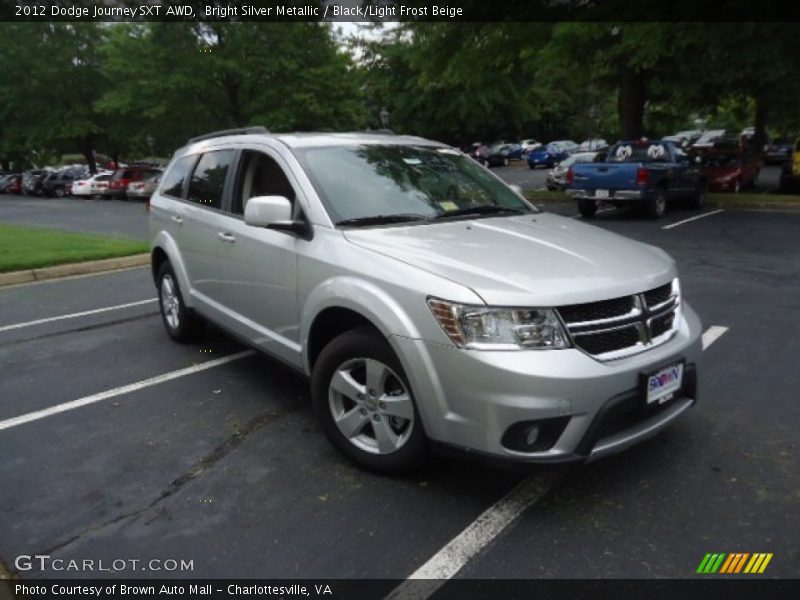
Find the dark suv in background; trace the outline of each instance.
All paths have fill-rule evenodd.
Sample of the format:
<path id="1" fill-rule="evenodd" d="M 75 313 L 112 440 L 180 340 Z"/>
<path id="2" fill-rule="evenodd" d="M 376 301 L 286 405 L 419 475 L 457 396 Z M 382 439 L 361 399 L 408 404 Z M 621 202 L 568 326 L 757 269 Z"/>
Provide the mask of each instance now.
<path id="1" fill-rule="evenodd" d="M 24 172 L 22 182 L 22 193 L 25 195 L 41 195 L 43 182 L 44 180 L 52 171 L 41 169 L 32 169 Z"/>
<path id="2" fill-rule="evenodd" d="M 70 193 L 72 183 L 87 176 L 89 170 L 85 167 L 70 167 L 52 173 L 45 178 L 42 184 L 42 193 L 46 196 L 64 197 Z"/>

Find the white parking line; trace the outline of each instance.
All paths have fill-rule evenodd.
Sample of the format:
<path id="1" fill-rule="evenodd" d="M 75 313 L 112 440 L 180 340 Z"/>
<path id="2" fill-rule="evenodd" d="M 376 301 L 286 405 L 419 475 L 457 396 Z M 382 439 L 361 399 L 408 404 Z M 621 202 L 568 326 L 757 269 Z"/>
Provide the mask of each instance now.
<path id="1" fill-rule="evenodd" d="M 729 328 L 724 326 L 711 326 L 703 333 L 702 338 L 702 349 L 705 350 L 712 344 L 729 330 Z"/>
<path id="2" fill-rule="evenodd" d="M 244 351 L 181 369 L 165 373 L 148 379 L 133 383 L 57 405 L 11 418 L 0 422 L 0 431 L 42 419 L 49 416 L 69 411 L 115 397 L 133 392 L 162 383 L 246 358 L 254 355 L 256 351 L 250 350 Z"/>
<path id="3" fill-rule="evenodd" d="M 723 212 L 725 211 L 721 209 L 708 212 L 673 223 L 663 226 L 662 229 L 667 230 L 674 228 L 683 224 L 687 223 L 710 216 Z"/>
<path id="4" fill-rule="evenodd" d="M 153 298 L 119 305 L 118 305 L 80 312 L 41 319 L 4 326 L 0 327 L 0 332 L 8 331 L 35 325 L 85 316 L 142 305 L 157 301 L 157 298 Z"/>
<path id="5" fill-rule="evenodd" d="M 491 506 L 390 593 L 384 600 L 426 600 L 465 566 L 467 562 L 484 548 L 549 491 L 558 479 L 557 474 L 548 477 L 534 476 L 524 480 L 503 497 Z M 702 349 L 706 349 L 730 329 L 722 326 L 711 326 L 702 336 Z"/>
<path id="6" fill-rule="evenodd" d="M 498 501 L 486 510 L 481 515 L 387 596 L 385 600 L 423 600 L 431 595 L 449 579 L 453 577 L 467 562 L 510 525 L 530 506 L 550 490 L 556 478 L 554 474 L 542 477 L 532 477 L 524 480 Z"/>

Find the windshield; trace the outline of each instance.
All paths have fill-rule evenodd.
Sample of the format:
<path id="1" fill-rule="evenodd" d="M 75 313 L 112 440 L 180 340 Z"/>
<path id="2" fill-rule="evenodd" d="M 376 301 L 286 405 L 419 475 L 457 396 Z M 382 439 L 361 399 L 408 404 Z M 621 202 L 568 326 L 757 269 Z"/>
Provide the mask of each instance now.
<path id="1" fill-rule="evenodd" d="M 490 214 L 519 211 L 530 212 L 535 210 L 505 185 L 472 160 L 452 149 L 419 146 L 381 145 L 311 148 L 299 153 L 305 161 L 310 176 L 335 222 L 380 218 L 401 217 L 405 220 L 423 220 L 453 217 L 468 212 Z"/>

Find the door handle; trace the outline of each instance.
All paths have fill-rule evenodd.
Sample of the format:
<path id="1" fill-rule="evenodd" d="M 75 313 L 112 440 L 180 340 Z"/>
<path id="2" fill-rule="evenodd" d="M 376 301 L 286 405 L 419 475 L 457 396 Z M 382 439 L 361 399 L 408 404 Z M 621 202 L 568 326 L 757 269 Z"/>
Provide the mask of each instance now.
<path id="1" fill-rule="evenodd" d="M 171 216 L 172 221 L 179 225 L 181 225 L 183 224 L 183 220 L 180 216 L 174 215 Z"/>
<path id="2" fill-rule="evenodd" d="M 218 232 L 217 235 L 218 239 L 219 239 L 224 242 L 229 243 L 235 243 L 236 239 L 231 233 L 225 232 Z"/>

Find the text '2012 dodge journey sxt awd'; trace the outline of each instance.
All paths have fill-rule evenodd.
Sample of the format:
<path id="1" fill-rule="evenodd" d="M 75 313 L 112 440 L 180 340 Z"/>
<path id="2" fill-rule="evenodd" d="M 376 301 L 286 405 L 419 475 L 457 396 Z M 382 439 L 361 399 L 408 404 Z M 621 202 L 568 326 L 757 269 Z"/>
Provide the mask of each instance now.
<path id="1" fill-rule="evenodd" d="M 150 223 L 153 270 L 165 329 L 177 342 L 194 339 L 203 320 L 209 320 L 253 346 L 310 376 L 312 401 L 323 431 L 340 451 L 365 468 L 394 473 L 418 466 L 433 445 L 494 457 L 530 462 L 588 460 L 619 451 L 661 430 L 695 403 L 701 328 L 700 320 L 682 297 L 674 261 L 661 250 L 568 218 L 541 212 L 485 168 L 446 145 L 415 137 L 373 133 L 327 134 L 271 134 L 261 127 L 202 135 L 177 152 L 151 200 Z"/>

